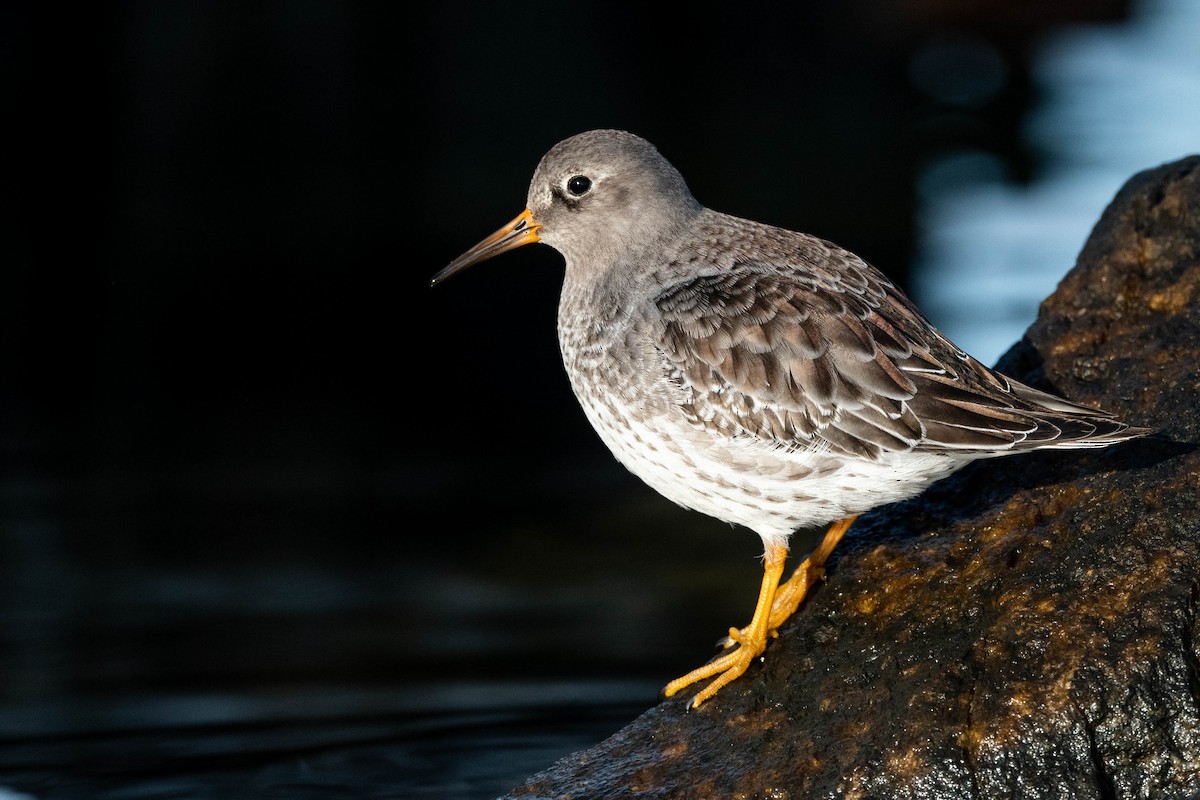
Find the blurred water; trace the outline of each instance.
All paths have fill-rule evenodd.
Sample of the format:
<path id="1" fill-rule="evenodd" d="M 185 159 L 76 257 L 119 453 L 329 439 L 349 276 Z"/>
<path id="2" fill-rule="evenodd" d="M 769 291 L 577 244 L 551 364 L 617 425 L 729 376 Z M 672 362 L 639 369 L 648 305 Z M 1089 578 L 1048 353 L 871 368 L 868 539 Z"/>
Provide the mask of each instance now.
<path id="1" fill-rule="evenodd" d="M 118 800 L 128 798 L 325 798 L 333 797 L 468 800 L 497 796 L 569 752 L 590 746 L 628 721 L 645 706 L 646 687 L 627 682 L 598 680 L 578 683 L 530 682 L 413 686 L 403 690 L 341 690 L 326 685 L 306 692 L 292 688 L 275 696 L 259 691 L 252 695 L 145 695 L 134 701 L 75 700 L 60 725 L 47 727 L 45 718 L 1 719 L 6 735 L 0 754 L 0 800 Z"/>
<path id="2" fill-rule="evenodd" d="M 1134 173 L 1200 151 L 1200 4 L 1191 0 L 1142 0 L 1134 4 L 1129 22 L 1118 25 L 1073 26 L 1045 36 L 1034 63 L 1034 76 L 1039 99 L 1024 129 L 1024 138 L 1040 157 L 1039 172 L 1029 184 L 1015 185 L 999 160 L 985 152 L 951 152 L 929 164 L 920 179 L 920 245 L 912 282 L 914 299 L 949 337 L 985 363 L 994 363 L 1035 319 L 1039 302 L 1051 292 L 1073 264 L 1094 223 L 1122 184 Z"/>
<path id="3" fill-rule="evenodd" d="M 364 531 L 408 516 L 428 523 L 438 515 L 438 496 L 422 501 L 397 490 L 372 498 L 325 487 L 300 504 L 290 490 L 287 510 L 251 491 L 234 503 L 207 498 L 208 486 L 194 473 L 164 494 L 147 475 L 108 476 L 99 493 L 88 489 L 89 482 L 0 482 L 4 500 L 3 536 L 0 536 L 0 799 L 118 800 L 119 798 L 441 798 L 479 800 L 501 794 L 558 759 L 603 740 L 658 701 L 662 684 L 704 656 L 696 643 L 715 644 L 722 622 L 740 620 L 757 579 L 757 538 L 739 532 L 745 558 L 731 570 L 704 571 L 704 553 L 728 551 L 729 527 L 700 518 L 691 530 L 687 553 L 668 537 L 651 537 L 627 559 L 629 531 L 663 527 L 662 506 L 629 491 L 633 479 L 607 485 L 592 479 L 563 480 L 562 471 L 520 475 L 521 493 L 499 480 L 518 508 L 478 493 L 485 510 L 479 525 L 493 525 L 495 542 L 475 545 L 472 558 L 448 570 L 440 553 L 448 545 L 436 535 L 378 537 L 386 548 L 376 556 L 353 550 Z M 194 530 L 194 546 L 183 560 L 152 552 L 165 525 Z M 254 530 L 240 545 L 209 547 L 208 532 Z M 286 486 L 290 477 L 259 470 L 260 484 Z M 603 498 L 571 495 L 573 485 L 600 489 Z M 521 509 L 521 496 L 545 507 Z M 493 512 L 515 525 L 488 523 Z M 113 551 L 109 541 L 138 543 Z"/>
<path id="4" fill-rule="evenodd" d="M 0 800 L 97 798 L 378 797 L 478 800 L 499 795 L 560 757 L 604 739 L 657 701 L 661 683 L 699 664 L 725 626 L 744 622 L 759 577 L 757 537 L 696 515 L 687 517 L 687 540 L 669 538 L 677 522 L 629 476 L 601 477 L 582 462 L 493 475 L 504 456 L 483 448 L 475 465 L 403 464 L 396 475 L 362 475 L 353 464 L 225 464 L 161 475 L 152 464 L 123 473 L 90 463 L 61 475 L 6 478 L 0 561 Z M 950 152 L 928 165 L 920 180 L 922 247 L 913 283 L 916 299 L 953 338 L 984 361 L 994 361 L 1032 321 L 1038 302 L 1068 270 L 1097 216 L 1130 173 L 1200 150 L 1200 4 L 1187 0 L 1139 2 L 1128 25 L 1063 29 L 1045 39 L 1036 64 L 1039 100 L 1023 134 L 1043 158 L 1033 182 L 1015 185 L 999 160 L 984 152 Z M 946 38 L 914 59 L 914 78 L 945 101 L 968 108 L 986 101 L 1007 79 L 999 55 L 968 40 Z M 445 502 L 464 475 L 489 476 L 454 513 L 454 523 L 487 532 L 472 538 L 472 558 L 456 558 Z M 396 520 L 411 520 L 416 530 L 395 531 Z"/>

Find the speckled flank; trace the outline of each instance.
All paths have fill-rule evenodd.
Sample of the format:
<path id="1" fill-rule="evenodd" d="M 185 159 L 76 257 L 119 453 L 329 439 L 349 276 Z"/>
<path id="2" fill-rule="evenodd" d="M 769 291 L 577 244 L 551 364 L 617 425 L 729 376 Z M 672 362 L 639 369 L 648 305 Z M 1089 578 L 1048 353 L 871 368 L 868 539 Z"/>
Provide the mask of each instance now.
<path id="1" fill-rule="evenodd" d="M 505 797 L 804 798 L 1018 798 L 1200 798 L 1200 405 L 1200 155 L 1135 175 L 1100 219 L 1076 266 L 1042 305 L 1038 320 L 1004 360 L 1011 374 L 1047 381 L 1076 397 L 1128 410 L 1162 430 L 1158 436 L 1107 451 L 980 462 L 929 488 L 921 498 L 864 514 L 823 586 L 770 644 L 766 658 L 698 712 L 665 700 L 598 745 L 563 759 Z"/>
<path id="2" fill-rule="evenodd" d="M 1107 414 L 1051 397 L 989 370 L 943 338 L 885 276 L 852 254 L 815 237 L 724 215 L 698 206 L 672 167 L 652 147 L 630 135 L 599 131 L 568 140 L 542 159 L 531 186 L 530 207 L 543 226 L 542 239 L 566 255 L 566 275 L 559 311 L 559 336 L 566 373 L 588 419 L 620 462 L 675 503 L 756 531 L 768 542 L 784 541 L 795 528 L 820 525 L 914 495 L 972 460 L 1042 448 L 1103 446 L 1139 433 Z M 571 213 L 561 214 L 559 186 L 573 173 L 595 175 L 593 192 L 577 201 Z M 622 205 L 640 197 L 636 220 Z"/>
<path id="3" fill-rule="evenodd" d="M 764 542 L 764 577 L 750 624 L 730 632 L 730 652 L 667 684 L 667 696 L 711 677 L 692 702 L 700 704 L 746 672 L 822 573 L 825 559 L 860 512 L 908 498 L 973 461 L 1041 449 L 1101 447 L 1146 433 L 1108 414 L 1032 389 L 982 365 L 945 338 L 884 275 L 850 252 L 812 236 L 730 216 L 700 206 L 677 171 L 645 139 L 612 130 L 588 132 L 560 142 L 539 163 L 530 184 L 526 211 L 440 272 L 435 281 L 510 248 L 541 240 L 565 256 L 565 276 L 558 312 L 558 331 L 564 367 L 585 415 L 618 460 L 662 495 L 685 507 L 755 531 Z M 782 581 L 788 539 L 795 529 L 835 523 L 813 555 Z"/>

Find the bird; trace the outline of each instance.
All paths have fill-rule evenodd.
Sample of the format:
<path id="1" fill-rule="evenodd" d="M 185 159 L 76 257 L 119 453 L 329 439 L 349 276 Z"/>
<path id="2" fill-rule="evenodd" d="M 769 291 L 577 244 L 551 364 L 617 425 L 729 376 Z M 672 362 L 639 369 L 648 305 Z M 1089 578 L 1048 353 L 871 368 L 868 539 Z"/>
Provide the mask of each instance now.
<path id="1" fill-rule="evenodd" d="M 563 366 L 582 411 L 619 463 L 676 504 L 757 533 L 763 542 L 763 578 L 750 622 L 721 639 L 726 651 L 664 687 L 666 697 L 711 678 L 689 701 L 695 709 L 746 672 L 824 574 L 825 563 L 860 513 L 909 498 L 973 461 L 1040 450 L 1103 447 L 1150 433 L 1114 415 L 1035 389 L 984 365 L 951 342 L 885 274 L 853 253 L 817 236 L 722 213 L 697 201 L 679 171 L 647 140 L 626 130 L 600 129 L 578 133 L 550 147 L 533 172 L 523 212 L 433 275 L 431 286 L 498 255 L 539 241 L 559 252 L 565 266 L 556 320 Z M 793 532 L 828 527 L 823 538 L 785 581 L 783 577 Z"/>

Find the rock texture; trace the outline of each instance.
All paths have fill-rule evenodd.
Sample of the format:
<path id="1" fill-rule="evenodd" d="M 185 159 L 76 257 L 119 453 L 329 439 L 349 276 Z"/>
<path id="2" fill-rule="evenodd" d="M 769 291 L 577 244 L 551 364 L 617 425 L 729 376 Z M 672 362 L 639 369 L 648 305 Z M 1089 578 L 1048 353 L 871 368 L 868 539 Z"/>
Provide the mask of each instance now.
<path id="1" fill-rule="evenodd" d="M 1100 451 L 1034 454 L 973 465 L 913 500 L 864 515 L 835 555 L 826 583 L 818 588 L 768 649 L 765 660 L 698 710 L 686 711 L 689 694 L 665 701 L 595 748 L 569 756 L 507 796 L 514 798 L 1098 798 L 1200 798 L 1200 452 L 1193 443 L 1200 442 L 1200 156 L 1138 174 L 1120 191 L 1097 225 L 1074 268 L 1042 306 L 1039 319 L 999 365 L 1008 373 L 1076 400 L 1100 405 L 1161 434 Z"/>

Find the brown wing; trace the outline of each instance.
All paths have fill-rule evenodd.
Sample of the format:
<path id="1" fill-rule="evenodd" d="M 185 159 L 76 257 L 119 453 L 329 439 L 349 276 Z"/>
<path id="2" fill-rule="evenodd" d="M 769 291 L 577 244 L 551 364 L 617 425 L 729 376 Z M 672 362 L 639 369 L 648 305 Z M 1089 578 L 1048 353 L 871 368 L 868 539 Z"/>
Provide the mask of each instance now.
<path id="1" fill-rule="evenodd" d="M 1103 414 L 1025 387 L 983 366 L 943 338 L 886 278 L 844 251 L 838 251 L 844 262 L 838 272 L 783 270 L 770 266 L 744 264 L 672 285 L 658 296 L 648 314 L 657 318 L 658 342 L 670 380 L 685 389 L 685 411 L 695 423 L 731 435 L 750 435 L 788 448 L 820 448 L 874 460 L 884 451 L 999 451 L 1054 446 L 1085 446 L 1091 437 L 1097 445 L 1125 437 L 1115 435 L 1127 427 Z"/>

